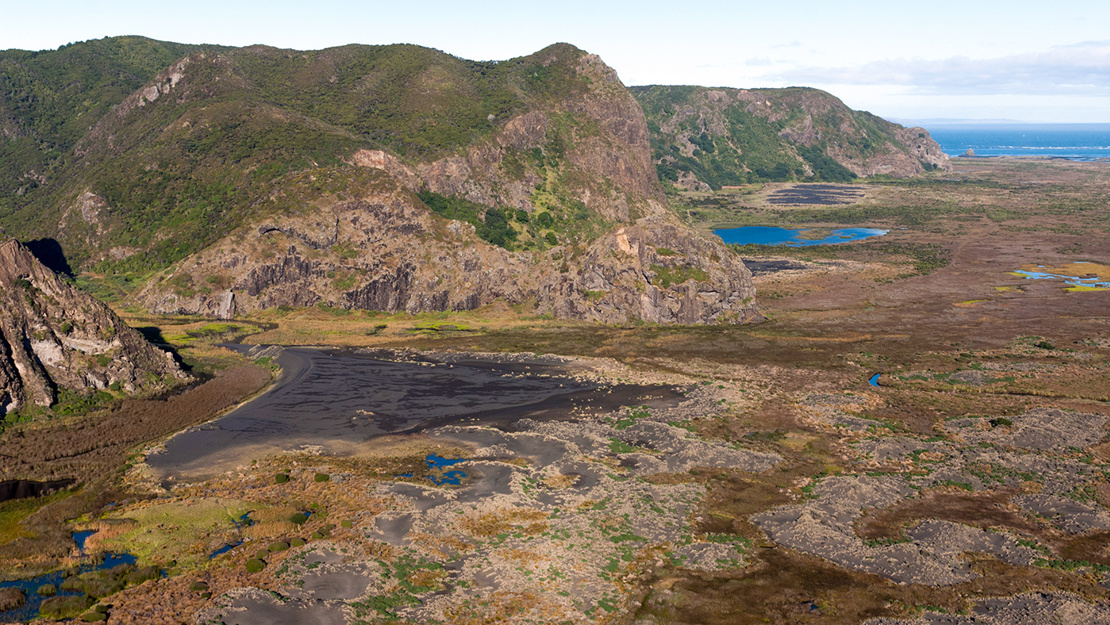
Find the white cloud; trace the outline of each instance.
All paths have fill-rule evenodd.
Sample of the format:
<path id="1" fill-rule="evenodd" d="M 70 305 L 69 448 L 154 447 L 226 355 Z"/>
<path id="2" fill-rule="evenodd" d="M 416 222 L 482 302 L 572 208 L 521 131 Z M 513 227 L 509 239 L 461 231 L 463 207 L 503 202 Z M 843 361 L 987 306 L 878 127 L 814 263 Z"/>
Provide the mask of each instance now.
<path id="1" fill-rule="evenodd" d="M 1110 41 L 1092 41 L 1052 48 L 1047 51 L 987 59 L 976 59 L 960 56 L 937 60 L 907 59 L 882 60 L 855 67 L 802 67 L 766 76 L 770 80 L 800 84 L 843 85 L 877 85 L 907 88 L 916 94 L 949 94 L 982 95 L 1002 94 L 1025 95 L 1050 93 L 1092 96 L 1110 95 Z"/>

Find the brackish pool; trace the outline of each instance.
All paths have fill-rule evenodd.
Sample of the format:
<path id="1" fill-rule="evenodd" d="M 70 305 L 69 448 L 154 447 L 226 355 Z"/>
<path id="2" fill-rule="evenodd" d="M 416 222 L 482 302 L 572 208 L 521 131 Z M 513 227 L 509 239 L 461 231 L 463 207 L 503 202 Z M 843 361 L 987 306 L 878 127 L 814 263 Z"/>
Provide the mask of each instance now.
<path id="1" fill-rule="evenodd" d="M 437 485 L 442 485 L 446 484 L 455 485 L 461 485 L 461 480 L 466 477 L 466 473 L 460 470 L 444 471 L 441 476 L 431 475 L 426 478 Z M 430 469 L 441 469 L 444 467 L 451 466 L 465 461 L 465 459 L 448 459 L 433 453 L 427 456 L 425 461 Z M 413 473 L 398 474 L 397 477 L 403 477 L 410 478 L 415 477 Z"/>
<path id="2" fill-rule="evenodd" d="M 887 234 L 887 230 L 868 228 L 849 228 L 833 230 L 831 234 L 822 238 L 811 238 L 805 235 L 811 229 L 788 229 L 777 227 L 747 226 L 745 227 L 713 230 L 726 244 L 742 244 L 803 246 L 826 245 L 866 239 Z"/>

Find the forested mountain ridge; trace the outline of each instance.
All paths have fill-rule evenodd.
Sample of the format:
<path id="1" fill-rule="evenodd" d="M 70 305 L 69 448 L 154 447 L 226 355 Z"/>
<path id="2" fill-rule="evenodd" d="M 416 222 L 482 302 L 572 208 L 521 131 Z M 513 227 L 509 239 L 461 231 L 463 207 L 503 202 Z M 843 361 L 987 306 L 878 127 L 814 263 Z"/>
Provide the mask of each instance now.
<path id="1" fill-rule="evenodd" d="M 923 128 L 906 128 L 863 111 L 853 111 L 832 95 L 816 89 L 797 87 L 782 89 L 740 89 L 685 86 L 630 87 L 645 111 L 652 135 L 653 158 L 661 179 L 682 188 L 706 190 L 767 180 L 847 182 L 855 178 L 877 175 L 905 177 L 948 166 L 948 159 Z"/>
<path id="2" fill-rule="evenodd" d="M 47 53 L 3 53 L 5 155 L 4 222 L 16 236 L 49 235 L 52 223 L 75 266 L 132 271 L 163 267 L 205 246 L 248 219 L 253 203 L 272 194 L 282 175 L 307 168 L 387 158 L 419 173 L 421 188 L 483 204 L 545 211 L 574 235 L 586 213 L 615 222 L 646 214 L 645 199 L 661 199 L 645 149 L 649 142 L 638 107 L 619 83 L 607 84 L 608 68 L 595 58 L 562 43 L 531 56 L 498 63 L 469 62 L 418 46 L 348 46 L 313 52 L 286 51 L 260 46 L 233 49 L 190 47 L 188 55 L 159 65 L 182 47 L 135 38 L 90 42 Z M 159 59 L 139 68 L 117 62 L 115 74 L 100 68 L 116 59 L 150 55 Z M 53 55 L 69 56 L 64 63 L 46 62 Z M 115 48 L 140 47 L 129 56 Z M 542 247 L 545 233 L 536 233 L 536 247 Z M 70 68 L 65 72 L 50 71 L 57 64 Z M 91 219 L 74 219 L 74 210 Z"/>

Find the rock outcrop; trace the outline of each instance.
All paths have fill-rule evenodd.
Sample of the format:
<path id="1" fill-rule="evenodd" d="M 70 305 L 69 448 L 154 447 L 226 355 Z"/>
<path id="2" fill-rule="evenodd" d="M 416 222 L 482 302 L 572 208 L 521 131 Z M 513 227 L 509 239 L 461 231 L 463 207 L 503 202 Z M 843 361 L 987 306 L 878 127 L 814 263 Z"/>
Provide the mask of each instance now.
<path id="1" fill-rule="evenodd" d="M 560 317 L 615 322 L 642 320 L 664 323 L 744 322 L 759 319 L 749 272 L 723 245 L 694 233 L 669 214 L 651 156 L 650 133 L 641 106 L 602 60 L 566 44 L 556 44 L 528 57 L 508 61 L 504 79 L 518 102 L 500 114 L 491 113 L 475 123 L 489 126 L 448 149 L 427 151 L 365 147 L 352 150 L 338 166 L 306 169 L 276 180 L 264 197 L 257 197 L 238 227 L 155 278 L 134 300 L 154 312 L 197 313 L 223 318 L 258 309 L 321 304 L 342 308 L 416 312 L 472 309 L 498 301 L 514 304 L 530 302 L 540 311 Z M 181 107 L 204 95 L 194 74 L 202 59 L 175 65 L 132 96 L 90 136 L 100 145 L 122 121 L 136 125 L 160 107 Z M 487 207 L 510 209 L 532 224 L 516 243 L 498 247 L 477 236 L 475 222 L 451 221 L 435 215 L 416 195 L 424 191 L 472 203 L 480 221 Z M 259 56 L 281 63 L 284 52 L 259 48 L 220 53 L 219 70 L 249 79 L 236 95 L 248 102 L 264 85 L 255 68 Z M 432 91 L 450 88 L 443 75 L 477 81 L 473 72 L 435 54 L 418 78 Z M 456 125 L 455 112 L 431 106 L 423 123 Z M 457 112 L 478 104 L 478 85 L 452 101 Z M 408 84 L 406 90 L 422 107 L 427 94 Z M 318 87 L 344 98 L 350 94 L 330 84 Z M 324 51 L 317 58 L 342 56 L 339 51 Z"/>
<path id="2" fill-rule="evenodd" d="M 564 43 L 548 48 L 534 55 L 539 66 L 547 68 L 561 62 L 572 66 L 564 70 L 588 87 L 536 105 L 532 110 L 511 117 L 489 137 L 473 143 L 460 152 L 430 161 L 407 163 L 386 150 L 358 149 L 349 160 L 352 164 L 384 170 L 412 191 L 428 190 L 448 196 L 457 196 L 485 206 L 507 206 L 532 212 L 536 209 L 536 188 L 545 185 L 548 169 L 558 169 L 564 183 L 561 192 L 607 220 L 620 222 L 662 211 L 663 194 L 651 158 L 649 130 L 641 107 L 612 70 L 595 55 L 586 54 Z M 533 155 L 542 152 L 548 163 L 535 166 Z"/>
<path id="3" fill-rule="evenodd" d="M 418 198 L 382 170 L 348 167 L 305 174 L 319 181 L 342 174 L 346 177 L 349 198 L 319 201 L 310 208 L 278 214 L 239 229 L 215 245 L 187 259 L 136 295 L 137 303 L 157 313 L 185 313 L 224 317 L 272 307 L 326 305 L 339 308 L 411 312 L 469 310 L 501 300 L 510 304 L 533 302 L 538 311 L 560 317 L 612 322 L 642 320 L 661 323 L 738 323 L 762 319 L 755 306 L 750 273 L 739 259 L 720 242 L 703 237 L 664 215 L 649 216 L 616 228 L 577 250 L 560 245 L 543 251 L 509 251 L 480 240 L 472 225 L 439 217 L 428 210 Z"/>
<path id="4" fill-rule="evenodd" d="M 112 389 L 130 393 L 163 389 L 186 377 L 171 355 L 152 346 L 136 331 L 128 326 L 106 306 L 59 277 L 43 265 L 20 243 L 0 233 L 0 416 L 27 404 L 48 406 L 54 403 L 59 388 L 82 392 L 97 389 Z"/>

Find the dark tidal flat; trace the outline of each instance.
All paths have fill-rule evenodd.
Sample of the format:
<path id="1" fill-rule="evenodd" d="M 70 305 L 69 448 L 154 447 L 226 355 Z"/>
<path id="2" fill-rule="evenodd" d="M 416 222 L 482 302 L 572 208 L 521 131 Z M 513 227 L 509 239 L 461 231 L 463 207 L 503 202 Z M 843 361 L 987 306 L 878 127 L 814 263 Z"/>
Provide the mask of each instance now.
<path id="1" fill-rule="evenodd" d="M 776 191 L 768 196 L 767 202 L 774 205 L 809 205 L 820 206 L 850 204 L 859 200 L 863 195 L 862 189 L 858 187 L 848 187 L 835 185 L 815 184 L 807 184 L 787 188 Z"/>
<path id="2" fill-rule="evenodd" d="M 568 418 L 577 410 L 613 410 L 622 405 L 643 404 L 679 397 L 680 390 L 664 387 L 628 385 L 605 386 L 575 377 L 565 363 L 511 359 L 476 360 L 473 356 L 396 359 L 391 353 L 317 348 L 294 347 L 285 349 L 277 359 L 284 373 L 270 391 L 214 421 L 167 440 L 165 451 L 148 456 L 148 464 L 165 479 L 198 479 L 218 473 L 266 454 L 320 444 L 333 453 L 343 453 L 380 435 L 407 433 L 460 422 L 506 427 L 518 418 Z M 250 346 L 236 346 L 244 351 Z"/>

